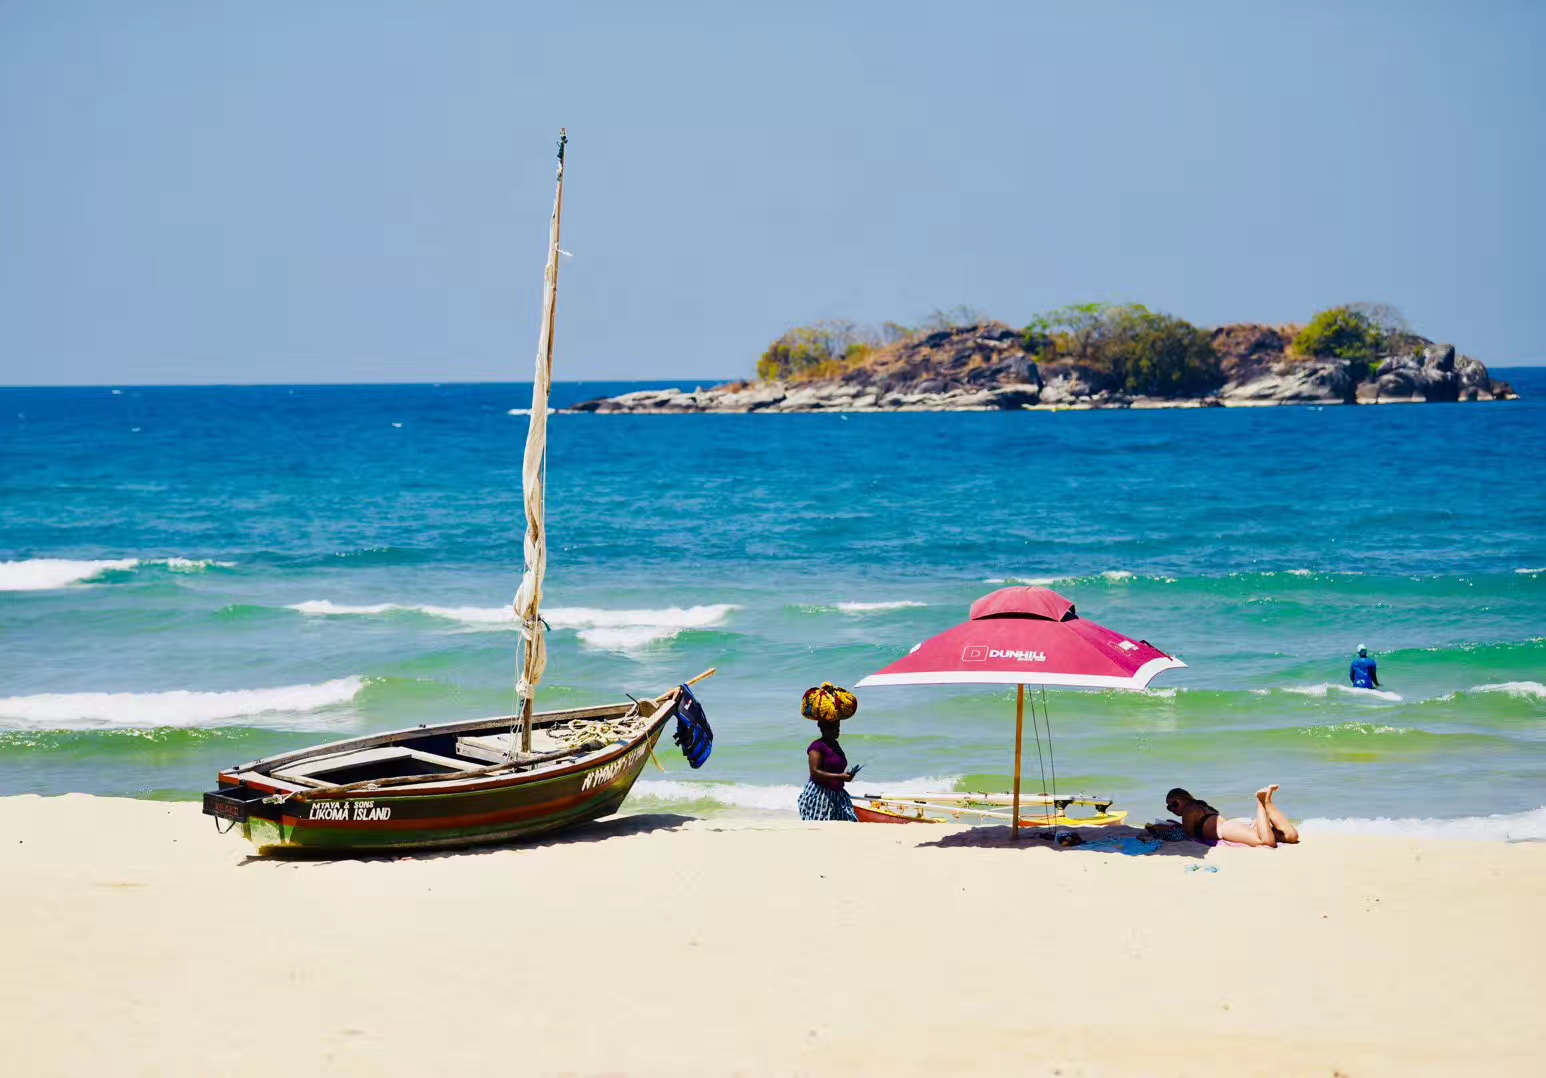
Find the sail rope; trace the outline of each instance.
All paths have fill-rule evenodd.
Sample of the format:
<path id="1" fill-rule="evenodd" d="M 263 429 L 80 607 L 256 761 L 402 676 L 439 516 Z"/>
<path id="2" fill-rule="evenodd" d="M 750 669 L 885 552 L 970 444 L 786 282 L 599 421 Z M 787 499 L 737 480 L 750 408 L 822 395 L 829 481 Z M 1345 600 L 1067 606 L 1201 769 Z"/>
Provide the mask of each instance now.
<path id="1" fill-rule="evenodd" d="M 1033 731 L 1036 740 L 1038 760 L 1042 781 L 1042 792 L 1044 796 L 1047 788 L 1045 761 L 1042 752 L 1040 733 L 1036 718 L 1034 692 L 1027 694 L 1031 712 Z"/>

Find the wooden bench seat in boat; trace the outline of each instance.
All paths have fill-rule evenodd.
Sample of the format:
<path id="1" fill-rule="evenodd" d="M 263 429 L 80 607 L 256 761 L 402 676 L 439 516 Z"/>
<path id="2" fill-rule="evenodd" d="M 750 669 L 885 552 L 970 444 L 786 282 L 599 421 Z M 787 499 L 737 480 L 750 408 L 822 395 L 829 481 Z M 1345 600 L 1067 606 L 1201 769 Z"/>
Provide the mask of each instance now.
<path id="1" fill-rule="evenodd" d="M 401 746 L 383 746 L 307 759 L 273 773 L 273 777 L 308 786 L 334 785 L 396 773 L 407 774 L 424 773 L 418 765 L 424 765 L 451 774 L 475 770 L 483 766 L 480 762 L 447 757 Z M 380 773 L 364 774 L 366 770 Z"/>

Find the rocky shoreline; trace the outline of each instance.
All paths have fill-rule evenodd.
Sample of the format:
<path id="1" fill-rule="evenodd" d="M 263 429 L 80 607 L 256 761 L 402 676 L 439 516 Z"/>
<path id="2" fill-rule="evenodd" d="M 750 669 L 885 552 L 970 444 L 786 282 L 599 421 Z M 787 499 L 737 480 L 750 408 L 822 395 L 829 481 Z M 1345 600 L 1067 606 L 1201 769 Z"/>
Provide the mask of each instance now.
<path id="1" fill-rule="evenodd" d="M 1133 409 L 1466 402 L 1518 399 L 1510 385 L 1492 378 L 1480 360 L 1457 354 L 1454 346 L 1421 341 L 1408 353 L 1383 357 L 1369 374 L 1348 360 L 1290 357 L 1288 328 L 1238 324 L 1212 330 L 1214 347 L 1221 358 L 1222 385 L 1205 394 L 1169 397 L 1126 395 L 1108 374 L 1074 362 L 1039 363 L 1026 352 L 1020 332 L 997 322 L 933 331 L 896 349 L 883 363 L 857 366 L 833 377 L 784 381 L 740 381 L 707 388 L 647 390 L 583 402 L 571 410 L 599 414 L 628 414 L 878 412 Z"/>

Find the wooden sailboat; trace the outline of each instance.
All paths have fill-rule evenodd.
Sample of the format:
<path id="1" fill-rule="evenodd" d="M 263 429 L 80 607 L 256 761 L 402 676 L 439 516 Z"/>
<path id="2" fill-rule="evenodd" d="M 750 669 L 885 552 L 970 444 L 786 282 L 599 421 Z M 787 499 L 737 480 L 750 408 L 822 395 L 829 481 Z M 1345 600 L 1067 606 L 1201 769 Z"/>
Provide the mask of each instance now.
<path id="1" fill-rule="evenodd" d="M 534 712 L 535 691 L 546 667 L 545 626 L 539 614 L 547 557 L 544 512 L 547 429 L 567 135 L 560 132 L 555 199 L 546 267 L 543 314 L 523 468 L 525 572 L 514 603 L 523 655 L 515 715 L 424 726 L 335 742 L 257 760 L 220 772 L 217 790 L 204 794 L 203 811 L 241 833 L 263 852 L 287 849 L 345 851 L 421 848 L 508 840 L 548 832 L 613 813 L 619 808 L 653 751 L 667 721 L 676 714 L 685 685 L 645 700 L 541 714 Z"/>

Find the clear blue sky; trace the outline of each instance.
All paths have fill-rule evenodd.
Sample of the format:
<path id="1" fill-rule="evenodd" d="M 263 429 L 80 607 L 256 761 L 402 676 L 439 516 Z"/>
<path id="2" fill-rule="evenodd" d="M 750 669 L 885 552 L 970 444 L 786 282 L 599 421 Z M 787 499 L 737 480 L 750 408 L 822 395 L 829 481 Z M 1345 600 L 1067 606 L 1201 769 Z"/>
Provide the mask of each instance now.
<path id="1" fill-rule="evenodd" d="M 933 308 L 968 303 L 1016 325 L 1043 309 L 1085 299 L 1136 300 L 1202 323 L 1303 320 L 1318 308 L 1353 299 L 1394 303 L 1417 329 L 1498 366 L 1546 360 L 1541 311 L 1546 235 L 1546 3 L 914 3 L 737 5 L 291 2 L 0 0 L 0 384 L 527 380 L 534 351 L 556 128 L 572 135 L 558 347 L 559 378 L 710 378 L 748 373 L 765 344 L 789 325 L 824 318 L 918 321 Z"/>

